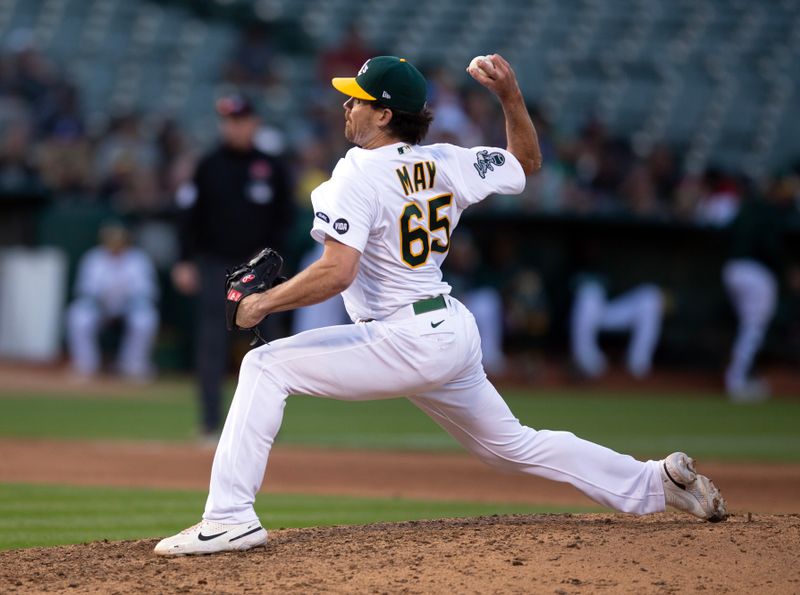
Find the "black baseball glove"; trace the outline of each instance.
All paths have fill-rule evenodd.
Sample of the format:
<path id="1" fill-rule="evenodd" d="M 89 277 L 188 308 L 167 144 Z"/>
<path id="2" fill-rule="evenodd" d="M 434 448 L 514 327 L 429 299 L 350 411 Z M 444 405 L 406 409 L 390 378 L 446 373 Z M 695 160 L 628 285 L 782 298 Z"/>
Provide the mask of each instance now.
<path id="1" fill-rule="evenodd" d="M 236 319 L 239 303 L 245 297 L 257 293 L 261 293 L 286 280 L 285 277 L 280 277 L 283 261 L 282 257 L 275 251 L 270 248 L 265 248 L 246 263 L 242 264 L 231 270 L 227 270 L 225 286 L 226 294 L 226 324 L 228 330 L 253 330 L 257 338 L 265 342 L 258 332 L 257 326 L 250 329 L 243 329 L 237 325 Z"/>

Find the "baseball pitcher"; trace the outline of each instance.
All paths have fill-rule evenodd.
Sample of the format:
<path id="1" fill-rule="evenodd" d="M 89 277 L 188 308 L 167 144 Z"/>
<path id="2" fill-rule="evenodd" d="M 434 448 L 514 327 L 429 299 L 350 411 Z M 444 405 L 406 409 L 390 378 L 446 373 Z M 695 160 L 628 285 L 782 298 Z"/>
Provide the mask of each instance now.
<path id="1" fill-rule="evenodd" d="M 535 430 L 520 423 L 488 380 L 482 366 L 480 340 L 473 315 L 453 297 L 439 270 L 463 210 L 495 193 L 518 194 L 542 163 L 537 137 L 510 64 L 497 54 L 473 61 L 467 72 L 498 97 L 505 115 L 507 146 L 462 148 L 448 144 L 420 145 L 433 118 L 426 105 L 426 82 L 422 74 L 402 57 L 382 56 L 369 59 L 354 78 L 334 78 L 331 84 L 349 98 L 344 102 L 344 134 L 355 146 L 339 161 L 330 178 L 311 193 L 315 213 L 311 235 L 325 247 L 320 259 L 290 280 L 273 286 L 281 266 L 269 252 L 258 256 L 228 281 L 229 319 L 240 328 L 253 328 L 268 314 L 317 303 L 341 292 L 353 323 L 308 331 L 252 350 L 243 358 L 237 389 L 215 454 L 206 508 L 200 523 L 157 544 L 155 553 L 169 556 L 243 550 L 264 545 L 268 537 L 253 508 L 288 395 L 297 393 L 354 401 L 405 396 L 475 455 L 493 467 L 568 482 L 605 507 L 636 514 L 660 513 L 668 504 L 712 522 L 726 518 L 725 502 L 711 481 L 695 472 L 692 459 L 677 452 L 663 460 L 642 462 L 563 432 Z"/>

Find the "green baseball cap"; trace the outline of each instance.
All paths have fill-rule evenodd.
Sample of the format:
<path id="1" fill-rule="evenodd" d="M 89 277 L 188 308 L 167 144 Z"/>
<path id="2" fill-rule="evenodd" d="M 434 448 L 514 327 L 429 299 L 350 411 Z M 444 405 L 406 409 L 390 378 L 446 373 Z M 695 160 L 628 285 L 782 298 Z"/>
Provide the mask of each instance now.
<path id="1" fill-rule="evenodd" d="M 410 63 L 404 59 L 393 56 L 379 56 L 367 60 L 354 78 L 332 78 L 332 86 L 344 94 L 363 100 L 377 101 L 388 107 L 407 112 L 418 113 L 424 108 L 427 95 L 427 84 L 423 75 Z"/>

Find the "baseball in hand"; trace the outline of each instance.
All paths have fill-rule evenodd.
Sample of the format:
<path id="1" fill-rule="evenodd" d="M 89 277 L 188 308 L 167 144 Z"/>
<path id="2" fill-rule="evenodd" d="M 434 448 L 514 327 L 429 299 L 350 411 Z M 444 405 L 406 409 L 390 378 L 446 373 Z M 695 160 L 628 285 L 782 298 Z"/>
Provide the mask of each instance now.
<path id="1" fill-rule="evenodd" d="M 467 68 L 468 72 L 475 72 L 480 71 L 484 76 L 491 77 L 494 73 L 495 70 L 494 65 L 488 56 L 480 55 L 473 58 Z"/>

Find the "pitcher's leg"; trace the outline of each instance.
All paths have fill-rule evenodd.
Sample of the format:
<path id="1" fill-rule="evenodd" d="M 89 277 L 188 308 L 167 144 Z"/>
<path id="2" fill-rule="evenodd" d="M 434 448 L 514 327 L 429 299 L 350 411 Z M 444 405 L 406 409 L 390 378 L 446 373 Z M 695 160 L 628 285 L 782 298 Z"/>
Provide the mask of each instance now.
<path id="1" fill-rule="evenodd" d="M 594 501 L 619 511 L 640 514 L 659 512 L 665 509 L 664 491 L 658 461 L 640 462 L 632 457 L 579 438 L 569 432 L 541 430 L 537 431 L 521 424 L 492 385 L 484 378 L 471 382 L 455 382 L 435 391 L 409 399 L 422 409 L 464 446 L 489 465 L 511 472 L 527 473 L 557 481 L 570 483 Z"/>
<path id="2" fill-rule="evenodd" d="M 425 385 L 418 374 L 403 361 L 405 345 L 389 339 L 389 331 L 378 323 L 370 323 L 317 329 L 271 343 L 248 352 L 242 361 L 239 381 L 215 455 L 209 492 L 204 519 L 228 523 L 246 523 L 256 518 L 253 503 L 263 478 L 271 447 L 281 425 L 285 401 L 289 394 L 303 394 L 347 400 L 386 398 L 402 394 Z M 441 362 L 432 359 L 438 368 L 445 368 Z"/>
<path id="3" fill-rule="evenodd" d="M 268 457 L 275 437 L 280 429 L 287 393 L 282 390 L 264 367 L 254 350 L 247 353 L 242 361 L 238 384 L 219 440 L 212 467 L 209 493 L 203 519 L 237 524 L 250 522 L 257 518 L 253 506 L 255 496 L 263 480 Z"/>

